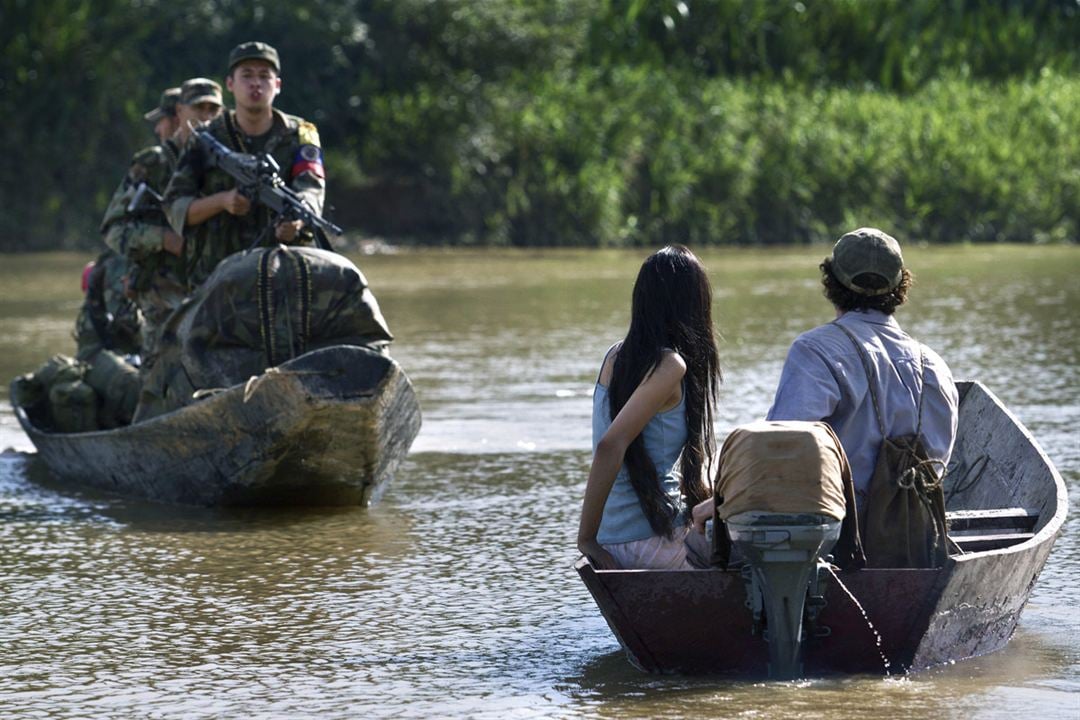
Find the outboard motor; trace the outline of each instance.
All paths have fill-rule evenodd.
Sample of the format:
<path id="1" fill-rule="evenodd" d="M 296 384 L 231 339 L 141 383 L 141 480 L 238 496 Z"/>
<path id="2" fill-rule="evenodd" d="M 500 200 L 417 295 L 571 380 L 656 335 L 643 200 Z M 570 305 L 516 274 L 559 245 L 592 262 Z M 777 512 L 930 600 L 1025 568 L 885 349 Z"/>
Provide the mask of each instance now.
<path id="1" fill-rule="evenodd" d="M 746 512 L 730 517 L 727 522 L 727 531 L 734 547 L 749 564 L 751 572 L 750 596 L 752 604 L 764 599 L 763 611 L 768 620 L 769 676 L 776 679 L 790 679 L 802 676 L 801 652 L 803 629 L 803 617 L 812 576 L 815 584 L 822 560 L 839 537 L 841 522 L 825 515 L 813 514 Z"/>
<path id="2" fill-rule="evenodd" d="M 813 619 L 823 603 L 819 574 L 827 563 L 824 559 L 839 537 L 845 512 L 844 475 L 850 475 L 845 454 L 831 429 L 823 423 L 762 421 L 736 428 L 726 440 L 721 453 L 717 495 L 725 499 L 716 512 L 725 522 L 734 555 L 748 563 L 748 603 L 755 616 L 755 630 L 759 629 L 764 619 L 769 647 L 769 676 L 775 679 L 801 678 L 805 612 Z"/>

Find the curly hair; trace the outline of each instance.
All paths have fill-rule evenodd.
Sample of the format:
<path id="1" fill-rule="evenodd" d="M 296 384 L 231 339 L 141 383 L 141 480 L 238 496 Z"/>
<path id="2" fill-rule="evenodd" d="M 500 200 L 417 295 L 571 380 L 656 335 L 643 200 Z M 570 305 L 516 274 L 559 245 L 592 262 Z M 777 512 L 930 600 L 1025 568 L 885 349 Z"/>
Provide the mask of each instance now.
<path id="1" fill-rule="evenodd" d="M 914 277 L 907 268 L 903 268 L 901 279 L 896 288 L 887 293 L 874 296 L 859 294 L 840 283 L 833 272 L 831 258 L 825 258 L 819 267 L 822 273 L 823 294 L 836 308 L 844 312 L 856 310 L 876 310 L 888 315 L 893 314 L 897 308 L 907 300 L 907 293 L 913 284 Z"/>

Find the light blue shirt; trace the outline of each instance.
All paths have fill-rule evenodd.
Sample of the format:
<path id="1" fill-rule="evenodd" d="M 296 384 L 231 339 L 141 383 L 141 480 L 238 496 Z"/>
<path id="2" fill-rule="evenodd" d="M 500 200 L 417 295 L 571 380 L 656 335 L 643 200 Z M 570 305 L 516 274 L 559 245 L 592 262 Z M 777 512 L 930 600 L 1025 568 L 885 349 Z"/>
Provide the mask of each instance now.
<path id="1" fill-rule="evenodd" d="M 825 421 L 836 433 L 849 459 L 856 491 L 861 501 L 865 498 L 883 438 L 874 411 L 867 374 L 856 347 L 840 328 L 830 325 L 819 326 L 799 336 L 789 350 L 768 420 Z M 924 392 L 920 434 L 929 457 L 948 463 L 957 431 L 958 394 L 949 368 L 936 352 L 907 336 L 892 316 L 876 311 L 854 311 L 843 314 L 838 321 L 860 341 L 874 368 L 876 393 L 889 438 L 916 433 L 919 393 Z M 922 385 L 919 380 L 920 348 L 925 362 Z"/>
<path id="2" fill-rule="evenodd" d="M 680 478 L 677 463 L 688 436 L 685 412 L 685 388 L 679 404 L 670 410 L 658 413 L 649 420 L 642 432 L 646 452 L 653 461 L 663 490 L 681 509 Z M 604 507 L 597 539 L 600 544 L 624 543 L 651 537 L 654 533 L 639 503 L 625 465 L 620 469 Z M 598 383 L 594 388 L 592 421 L 594 454 L 599 442 L 611 424 L 608 388 Z"/>

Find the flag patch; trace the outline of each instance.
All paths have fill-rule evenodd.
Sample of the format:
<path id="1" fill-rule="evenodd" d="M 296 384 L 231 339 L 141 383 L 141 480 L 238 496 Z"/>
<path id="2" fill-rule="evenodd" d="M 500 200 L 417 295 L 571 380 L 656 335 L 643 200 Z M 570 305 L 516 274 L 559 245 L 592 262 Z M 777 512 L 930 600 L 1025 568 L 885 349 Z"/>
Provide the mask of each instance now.
<path id="1" fill-rule="evenodd" d="M 296 177 L 304 173 L 309 172 L 317 178 L 323 179 L 325 176 L 321 149 L 317 146 L 309 144 L 305 144 L 300 147 L 295 156 L 290 175 Z"/>

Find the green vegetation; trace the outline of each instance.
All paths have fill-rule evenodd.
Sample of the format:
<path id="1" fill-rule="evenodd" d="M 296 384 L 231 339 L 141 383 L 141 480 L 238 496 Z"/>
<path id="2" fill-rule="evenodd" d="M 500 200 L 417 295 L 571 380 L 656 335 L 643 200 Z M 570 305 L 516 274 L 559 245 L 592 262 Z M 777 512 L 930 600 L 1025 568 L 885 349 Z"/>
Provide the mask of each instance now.
<path id="1" fill-rule="evenodd" d="M 766 244 L 825 240 L 854 225 L 877 223 L 906 240 L 956 241 L 1075 242 L 1080 232 L 1080 5 L 1074 0 L 805 0 L 801 2 L 627 0 L 586 3 L 569 0 L 319 0 L 289 4 L 211 0 L 168 4 L 155 0 L 0 0 L 0 111 L 9 123 L 0 141 L 10 171 L 0 178 L 0 250 L 92 247 L 102 210 L 134 150 L 152 140 L 140 118 L 163 88 L 195 75 L 220 76 L 230 46 L 257 37 L 278 46 L 284 63 L 284 93 L 277 105 L 318 123 L 326 151 L 333 218 L 355 232 L 408 241 L 511 245 Z"/>

